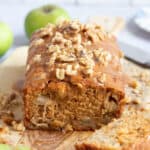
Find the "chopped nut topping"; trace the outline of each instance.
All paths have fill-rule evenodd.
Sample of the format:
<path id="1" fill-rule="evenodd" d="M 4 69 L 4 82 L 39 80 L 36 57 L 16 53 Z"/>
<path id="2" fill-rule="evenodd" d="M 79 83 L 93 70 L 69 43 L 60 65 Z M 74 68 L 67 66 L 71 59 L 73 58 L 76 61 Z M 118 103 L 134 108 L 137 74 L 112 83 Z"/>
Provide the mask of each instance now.
<path id="1" fill-rule="evenodd" d="M 91 75 L 93 72 L 93 68 L 88 68 L 82 72 L 87 75 Z"/>
<path id="2" fill-rule="evenodd" d="M 77 59 L 76 58 L 72 56 L 61 55 L 57 57 L 57 60 L 59 60 L 63 62 L 73 62 Z"/>
<path id="3" fill-rule="evenodd" d="M 76 30 L 80 30 L 80 25 L 79 21 L 76 21 L 72 22 L 72 23 L 70 27 L 72 28 L 70 29 Z"/>
<path id="4" fill-rule="evenodd" d="M 48 51 L 49 53 L 60 52 L 60 49 L 58 45 L 51 45 L 48 47 Z"/>
<path id="5" fill-rule="evenodd" d="M 42 44 L 43 42 L 44 44 L 44 40 L 41 38 L 37 38 L 39 39 L 36 39 L 33 41 L 32 42 L 30 45 L 30 47 L 34 46 L 38 46 Z"/>
<path id="6" fill-rule="evenodd" d="M 100 54 L 99 58 L 100 62 L 104 65 L 107 66 L 109 62 L 111 59 L 112 58 L 110 53 L 106 51 L 102 51 Z"/>
<path id="7" fill-rule="evenodd" d="M 46 77 L 46 72 L 45 74 L 44 72 L 39 75 L 41 76 L 35 77 L 35 80 L 39 80 L 47 78 Z"/>
<path id="8" fill-rule="evenodd" d="M 50 58 L 49 62 L 47 64 L 50 66 L 54 64 L 56 59 L 57 54 L 55 53 L 53 53 Z"/>
<path id="9" fill-rule="evenodd" d="M 94 55 L 96 59 L 97 60 L 101 63 L 106 66 L 108 65 L 109 61 L 111 61 L 112 57 L 110 53 L 104 50 L 102 49 L 104 48 L 99 48 L 101 49 L 97 49 L 93 51 Z"/>
<path id="10" fill-rule="evenodd" d="M 56 32 L 55 35 L 52 40 L 52 43 L 57 43 L 57 44 L 61 43 L 66 39 L 64 39 L 62 34 L 60 32 Z"/>
<path id="11" fill-rule="evenodd" d="M 41 28 L 38 30 L 36 31 L 39 32 L 40 32 L 40 36 L 41 38 L 48 35 L 52 36 L 54 32 L 53 29 L 54 31 L 55 26 L 53 24 L 49 24 L 48 23 L 47 28 Z"/>
<path id="12" fill-rule="evenodd" d="M 85 65 L 86 67 L 87 63 L 87 62 L 86 58 L 82 57 L 80 59 L 79 57 L 79 62 L 81 65 Z"/>
<path id="13" fill-rule="evenodd" d="M 48 35 L 49 37 L 49 43 L 46 44 L 48 45 L 47 52 L 48 56 L 43 56 L 37 55 L 33 58 L 35 62 L 40 62 L 42 58 L 43 59 L 46 58 L 47 63 L 47 67 L 52 67 L 52 66 L 56 67 L 56 77 L 61 80 L 65 79 L 65 74 L 68 75 L 74 75 L 78 73 L 78 70 L 86 75 L 91 75 L 93 74 L 96 63 L 102 63 L 100 64 L 107 66 L 110 61 L 112 57 L 112 55 L 108 52 L 110 51 L 105 50 L 101 47 L 97 48 L 98 49 L 91 48 L 90 50 L 90 45 L 96 45 L 96 43 L 101 41 L 104 40 L 107 33 L 104 32 L 100 26 L 91 24 L 80 24 L 79 21 L 64 21 L 57 25 L 55 26 L 50 24 L 46 27 L 41 29 L 38 31 L 39 33 L 42 37 L 38 39 L 33 40 L 31 44 L 36 45 L 40 44 L 45 41 L 44 36 L 44 35 Z M 29 68 L 29 66 L 27 66 L 27 71 Z"/>
<path id="14" fill-rule="evenodd" d="M 87 31 L 88 38 L 93 42 L 97 42 L 99 39 L 97 35 L 93 32 L 91 31 Z"/>
<path id="15" fill-rule="evenodd" d="M 56 71 L 56 75 L 57 79 L 63 80 L 65 77 L 65 71 L 66 70 L 62 69 L 57 68 Z"/>
<path id="16" fill-rule="evenodd" d="M 101 53 L 103 50 L 103 48 L 99 48 L 101 49 L 96 49 L 93 51 L 94 55 L 94 56 L 98 58 Z"/>
<path id="17" fill-rule="evenodd" d="M 33 61 L 36 62 L 40 62 L 41 60 L 41 56 L 42 55 L 38 54 L 34 56 Z"/>
<path id="18" fill-rule="evenodd" d="M 77 34 L 73 39 L 72 37 L 72 41 L 77 44 L 81 44 L 82 38 L 80 34 Z"/>
<path id="19" fill-rule="evenodd" d="M 80 67 L 81 66 L 77 63 L 73 65 L 73 69 L 78 70 Z"/>
<path id="20" fill-rule="evenodd" d="M 53 24 L 49 24 L 47 25 L 48 29 L 49 30 L 46 30 L 47 33 L 51 36 L 52 36 L 54 31 L 53 31 L 55 27 L 55 25 Z"/>
<path id="21" fill-rule="evenodd" d="M 73 70 L 73 69 L 72 65 L 67 65 L 66 72 L 67 75 L 76 75 L 77 74 L 77 70 Z"/>

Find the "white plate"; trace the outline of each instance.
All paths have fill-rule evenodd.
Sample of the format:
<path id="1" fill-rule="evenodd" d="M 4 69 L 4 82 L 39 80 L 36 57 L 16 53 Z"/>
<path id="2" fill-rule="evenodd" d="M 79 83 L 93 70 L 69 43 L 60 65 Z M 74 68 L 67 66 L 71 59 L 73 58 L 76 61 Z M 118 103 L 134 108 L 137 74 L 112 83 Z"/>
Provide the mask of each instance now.
<path id="1" fill-rule="evenodd" d="M 150 34 L 150 7 L 148 8 L 144 8 L 138 11 L 134 20 L 135 24 L 139 27 L 147 32 L 149 32 Z"/>

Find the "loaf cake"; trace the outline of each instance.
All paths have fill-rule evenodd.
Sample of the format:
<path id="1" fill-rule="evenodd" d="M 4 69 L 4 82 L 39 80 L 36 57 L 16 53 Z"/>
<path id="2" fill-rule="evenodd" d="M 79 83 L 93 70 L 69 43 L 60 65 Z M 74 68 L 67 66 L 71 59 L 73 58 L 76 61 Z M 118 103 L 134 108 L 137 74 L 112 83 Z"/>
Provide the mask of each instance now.
<path id="1" fill-rule="evenodd" d="M 120 118 L 115 120 L 106 126 L 105 126 L 99 130 L 96 131 L 90 136 L 87 139 L 80 142 L 76 145 L 76 149 L 79 150 L 149 150 L 150 148 L 150 108 L 149 110 L 147 110 L 136 108 L 136 110 L 134 105 L 130 106 L 124 113 L 124 115 Z"/>
<path id="2" fill-rule="evenodd" d="M 111 121 L 112 119 L 120 116 L 122 109 L 122 100 L 124 97 L 124 89 L 125 85 L 124 74 L 121 65 L 121 59 L 123 55 L 118 46 L 115 38 L 109 34 L 104 32 L 100 26 L 96 25 L 82 24 L 77 21 L 65 21 L 55 26 L 50 24 L 34 33 L 31 39 L 28 55 L 24 88 L 23 93 L 25 108 L 25 125 L 27 128 L 34 129 L 63 130 L 92 130 L 97 129 Z"/>

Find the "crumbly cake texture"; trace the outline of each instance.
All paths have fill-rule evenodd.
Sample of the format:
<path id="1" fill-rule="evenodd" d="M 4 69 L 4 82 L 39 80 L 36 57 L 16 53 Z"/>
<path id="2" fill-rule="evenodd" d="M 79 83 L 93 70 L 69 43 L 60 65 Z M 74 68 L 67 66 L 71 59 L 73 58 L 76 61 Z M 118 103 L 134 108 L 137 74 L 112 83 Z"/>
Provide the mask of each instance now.
<path id="1" fill-rule="evenodd" d="M 41 128 L 39 129 L 60 130 L 92 130 L 100 128 L 104 124 L 106 124 L 120 115 L 122 108 L 122 104 L 121 102 L 124 97 L 124 90 L 125 80 L 121 65 L 121 59 L 123 55 L 118 46 L 114 37 L 102 30 L 100 26 L 96 25 L 81 24 L 77 21 L 65 21 L 55 26 L 50 24 L 33 34 L 30 44 L 26 69 L 26 78 L 24 88 L 25 118 L 25 126 L 32 129 Z"/>
<path id="2" fill-rule="evenodd" d="M 139 107 L 138 109 L 133 105 L 132 105 L 124 112 L 123 116 L 119 119 L 117 119 L 110 123 L 109 125 L 105 126 L 99 130 L 96 131 L 90 136 L 85 140 L 82 141 L 76 145 L 76 149 L 79 150 L 149 150 L 150 146 L 150 110 L 146 109 L 144 110 Z"/>

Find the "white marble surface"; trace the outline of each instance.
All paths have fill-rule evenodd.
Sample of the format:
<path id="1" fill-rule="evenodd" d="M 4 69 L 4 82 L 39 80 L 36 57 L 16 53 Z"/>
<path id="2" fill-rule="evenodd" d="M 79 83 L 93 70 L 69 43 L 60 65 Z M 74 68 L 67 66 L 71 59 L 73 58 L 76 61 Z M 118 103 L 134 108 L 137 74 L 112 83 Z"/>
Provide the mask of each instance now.
<path id="1" fill-rule="evenodd" d="M 111 16 L 121 16 L 125 18 L 126 22 L 127 22 L 126 27 L 118 36 L 119 40 L 123 41 L 130 44 L 134 45 L 143 49 L 146 51 L 150 52 L 150 34 L 145 32 L 140 29 L 132 22 L 131 18 L 133 18 L 136 12 L 139 8 L 138 7 L 124 6 L 114 6 L 112 7 L 111 5 L 107 6 L 95 5 L 81 5 L 75 4 L 77 5 L 67 4 L 61 4 L 61 6 L 68 10 L 72 18 L 77 18 L 83 22 L 84 22 L 91 16 L 103 15 L 106 16 L 106 15 Z M 40 5 L 39 3 L 36 3 L 31 5 L 27 4 L 21 5 L 23 4 L 0 4 L 0 20 L 6 22 L 11 26 L 14 33 L 15 40 L 14 41 L 13 47 L 10 49 L 12 50 L 19 46 L 25 45 L 29 43 L 25 35 L 24 28 L 24 19 L 29 10 L 30 10 Z"/>

